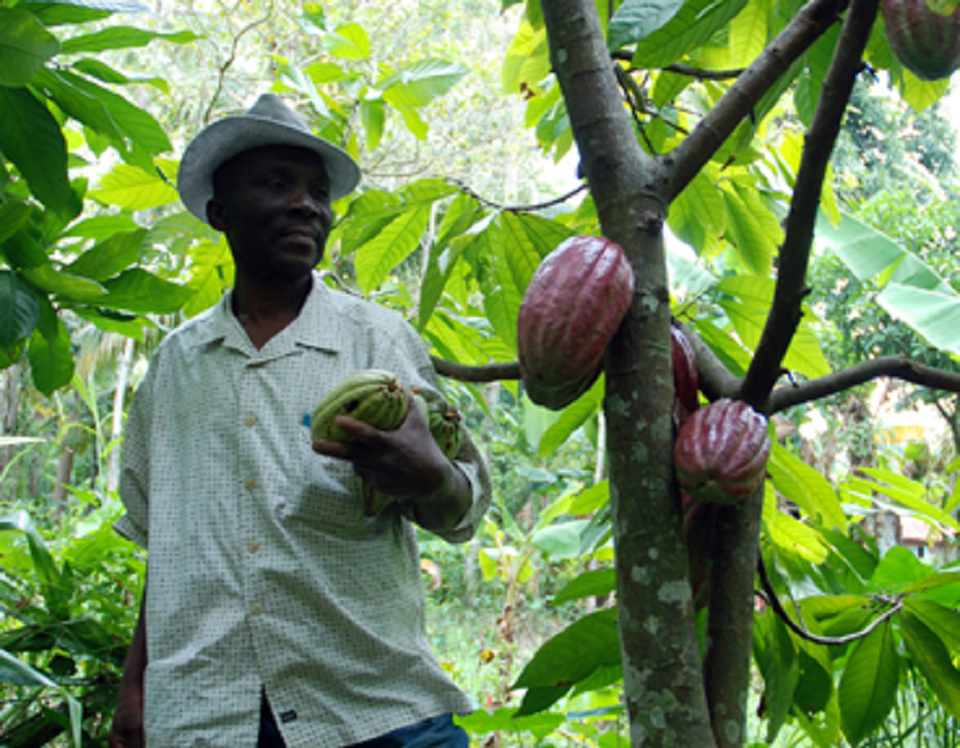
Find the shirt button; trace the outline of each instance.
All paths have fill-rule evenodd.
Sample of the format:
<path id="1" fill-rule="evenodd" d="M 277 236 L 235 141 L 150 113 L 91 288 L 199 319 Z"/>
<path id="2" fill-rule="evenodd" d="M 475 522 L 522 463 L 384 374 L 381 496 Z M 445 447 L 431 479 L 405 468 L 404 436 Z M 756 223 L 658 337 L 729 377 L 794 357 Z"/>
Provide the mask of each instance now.
<path id="1" fill-rule="evenodd" d="M 261 615 L 264 611 L 262 604 L 256 602 L 251 605 L 250 611 L 253 615 L 257 616 Z"/>
<path id="2" fill-rule="evenodd" d="M 251 477 L 246 479 L 245 486 L 248 490 L 252 490 L 256 487 L 257 483 L 255 478 Z"/>
<path id="3" fill-rule="evenodd" d="M 251 415 L 247 415 L 244 419 L 244 425 L 248 427 L 252 427 L 256 424 L 257 420 L 255 416 Z"/>
<path id="4" fill-rule="evenodd" d="M 253 540 L 248 543 L 248 548 L 251 553 L 257 553 L 261 546 L 259 542 L 255 540 Z"/>

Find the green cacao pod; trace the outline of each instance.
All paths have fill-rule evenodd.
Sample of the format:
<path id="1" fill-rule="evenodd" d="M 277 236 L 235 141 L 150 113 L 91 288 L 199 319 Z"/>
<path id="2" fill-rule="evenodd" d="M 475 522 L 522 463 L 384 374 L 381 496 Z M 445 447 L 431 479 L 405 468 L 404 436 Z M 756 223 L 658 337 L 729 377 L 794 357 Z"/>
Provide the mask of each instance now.
<path id="1" fill-rule="evenodd" d="M 462 429 L 460 413 L 446 402 L 444 398 L 437 393 L 413 388 L 414 401 L 427 425 L 435 441 L 441 450 L 449 459 L 453 459 L 459 451 L 462 440 Z"/>
<path id="2" fill-rule="evenodd" d="M 350 375 L 331 390 L 317 406 L 311 418 L 311 431 L 313 439 L 325 439 L 335 441 L 349 441 L 348 436 L 336 425 L 335 420 L 337 416 L 349 416 L 385 431 L 394 430 L 401 424 L 407 413 L 408 403 L 407 393 L 393 374 L 387 371 L 376 369 L 365 369 Z"/>
<path id="3" fill-rule="evenodd" d="M 517 344 L 522 378 L 527 392 L 533 402 L 553 410 L 563 409 L 586 391 L 599 375 L 607 346 L 619 327 L 630 305 L 634 289 L 634 274 L 620 246 L 602 237 L 576 236 L 565 241 L 546 257 L 535 272 L 524 294 L 518 314 Z"/>
<path id="4" fill-rule="evenodd" d="M 448 459 L 453 459 L 459 451 L 462 439 L 461 415 L 447 403 L 441 395 L 415 387 L 411 391 L 413 401 L 421 416 L 427 424 L 433 439 Z M 363 508 L 364 515 L 368 517 L 378 516 L 385 508 L 397 499 L 377 491 L 365 483 L 362 488 Z"/>
<path id="5" fill-rule="evenodd" d="M 760 485 L 766 474 L 766 465 L 772 446 L 768 432 L 766 418 L 744 402 L 721 399 L 694 412 L 680 429 L 674 447 L 675 466 L 679 485 L 694 501 L 723 504 L 736 504 Z"/>
<path id="6" fill-rule="evenodd" d="M 960 8 L 948 15 L 943 15 L 931 9 L 925 0 L 881 0 L 881 11 L 884 21 L 890 46 L 901 64 L 923 80 L 936 80 L 949 77 L 960 65 Z"/>

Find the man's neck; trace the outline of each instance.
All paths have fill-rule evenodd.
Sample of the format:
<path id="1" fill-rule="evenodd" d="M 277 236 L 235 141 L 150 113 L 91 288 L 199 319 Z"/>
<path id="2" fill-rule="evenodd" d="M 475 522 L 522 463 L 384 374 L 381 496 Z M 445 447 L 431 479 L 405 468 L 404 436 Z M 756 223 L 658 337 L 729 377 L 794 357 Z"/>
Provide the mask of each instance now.
<path id="1" fill-rule="evenodd" d="M 312 275 L 291 283 L 269 284 L 258 282 L 238 274 L 232 295 L 232 311 L 254 345 L 260 350 L 273 337 L 284 329 L 297 318 L 312 287 Z"/>

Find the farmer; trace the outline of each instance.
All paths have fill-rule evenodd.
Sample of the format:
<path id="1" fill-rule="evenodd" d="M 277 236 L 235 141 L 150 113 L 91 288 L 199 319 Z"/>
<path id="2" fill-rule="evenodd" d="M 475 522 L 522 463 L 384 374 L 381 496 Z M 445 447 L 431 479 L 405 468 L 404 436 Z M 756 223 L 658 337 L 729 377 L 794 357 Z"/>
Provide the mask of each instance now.
<path id="1" fill-rule="evenodd" d="M 112 748 L 147 745 L 153 748 L 286 746 L 295 748 L 467 746 L 467 736 L 451 719 L 472 706 L 442 670 L 427 641 L 415 524 L 452 542 L 469 540 L 489 502 L 490 481 L 480 454 L 467 437 L 453 462 L 442 454 L 415 406 L 397 431 L 383 432 L 348 417 L 337 420 L 353 443 L 311 442 L 308 418 L 328 390 L 359 369 L 391 370 L 405 386 L 436 389 L 436 377 L 423 342 L 398 314 L 326 286 L 315 271 L 334 221 L 330 203 L 354 190 L 360 178 L 359 168 L 347 154 L 319 137 L 275 95 L 265 94 L 247 113 L 213 122 L 185 149 L 177 185 L 186 208 L 226 236 L 236 267 L 234 287 L 215 307 L 184 324 L 164 340 L 133 400 L 127 422 L 120 493 L 126 510 L 116 530 L 148 550 L 147 586 L 123 676 L 110 741 Z M 379 517 L 367 518 L 362 511 L 361 482 L 397 499 Z"/>

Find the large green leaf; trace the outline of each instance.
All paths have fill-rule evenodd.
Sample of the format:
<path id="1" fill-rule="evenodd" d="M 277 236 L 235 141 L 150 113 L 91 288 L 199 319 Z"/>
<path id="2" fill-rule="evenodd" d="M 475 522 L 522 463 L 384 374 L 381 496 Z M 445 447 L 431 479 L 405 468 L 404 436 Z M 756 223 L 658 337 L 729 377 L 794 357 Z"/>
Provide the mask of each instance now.
<path id="1" fill-rule="evenodd" d="M 901 546 L 893 546 L 882 558 L 875 569 L 865 591 L 880 594 L 898 594 L 908 587 L 934 574 L 933 570 L 922 563 L 908 550 Z"/>
<path id="2" fill-rule="evenodd" d="M 140 28 L 125 26 L 115 26 L 99 30 L 90 34 L 78 35 L 65 40 L 62 44 L 62 50 L 63 54 L 92 53 L 110 50 L 143 47 L 155 40 L 160 39 L 173 43 L 182 44 L 187 44 L 202 38 L 191 31 L 183 31 L 169 33 L 155 32 Z"/>
<path id="3" fill-rule="evenodd" d="M 956 720 L 960 720 L 960 672 L 953 664 L 948 650 L 941 639 L 919 618 L 906 610 L 902 617 L 902 637 L 910 658 L 920 671 L 938 698 L 941 706 Z"/>
<path id="4" fill-rule="evenodd" d="M 952 293 L 951 287 L 934 271 L 897 243 L 882 233 L 846 214 L 842 214 L 842 221 L 836 226 L 821 213 L 816 226 L 816 241 L 831 250 L 854 274 L 861 281 L 876 279 L 882 283 L 888 282 L 905 284 L 946 294 Z"/>
<path id="5" fill-rule="evenodd" d="M 723 301 L 722 305 L 733 323 L 738 335 L 745 346 L 754 350 L 759 343 L 772 302 L 775 284 L 772 279 L 759 277 L 733 276 L 722 281 L 716 288 L 735 297 L 736 301 L 731 300 Z M 803 317 L 783 361 L 785 367 L 810 378 L 825 376 L 831 372 L 830 366 L 823 354 L 811 321 L 817 319 L 812 311 L 805 307 Z"/>
<path id="6" fill-rule="evenodd" d="M 830 526 L 846 531 L 848 519 L 841 506 L 836 493 L 829 481 L 817 471 L 793 455 L 784 447 L 775 442 L 767 468 L 775 487 L 778 492 L 801 508 L 811 517 L 821 516 Z"/>
<path id="7" fill-rule="evenodd" d="M 156 172 L 151 173 L 134 166 L 120 163 L 101 178 L 98 188 L 90 191 L 91 197 L 107 205 L 115 205 L 125 210 L 146 210 L 171 204 L 180 200 L 177 190 L 160 177 Z"/>
<path id="8" fill-rule="evenodd" d="M 100 131 L 99 127 L 104 127 L 105 118 L 109 118 L 115 128 L 102 130 L 102 134 L 112 138 L 111 131 L 118 131 L 135 145 L 141 148 L 148 154 L 155 155 L 172 150 L 172 146 L 163 128 L 148 112 L 136 106 L 123 97 L 89 79 L 62 69 L 56 72 L 61 87 L 56 90 L 62 92 L 68 85 L 72 91 L 69 97 L 64 94 L 65 111 L 93 129 Z M 118 144 L 114 144 L 122 154 L 127 152 Z"/>
<path id="9" fill-rule="evenodd" d="M 608 25 L 608 46 L 611 51 L 615 51 L 626 45 L 640 41 L 661 28 L 674 17 L 684 3 L 684 0 L 626 0 L 616 11 Z"/>
<path id="10" fill-rule="evenodd" d="M 779 509 L 777 498 L 772 485 L 766 484 L 762 518 L 766 535 L 772 543 L 788 553 L 797 555 L 814 564 L 821 564 L 827 559 L 829 550 L 820 533 L 813 525 L 800 521 Z"/>
<path id="11" fill-rule="evenodd" d="M 0 149 L 8 159 L 14 163 L 26 180 L 37 199 L 53 210 L 59 212 L 67 208 L 72 198 L 67 172 L 67 148 L 59 124 L 44 105 L 25 89 L 0 87 Z"/>
<path id="12" fill-rule="evenodd" d="M 923 622 L 925 626 L 941 640 L 948 651 L 952 659 L 960 658 L 960 612 L 931 601 L 912 596 L 907 596 L 904 602 L 906 610 Z"/>
<path id="13" fill-rule="evenodd" d="M 729 236 L 746 268 L 754 274 L 762 278 L 769 276 L 772 266 L 773 255 L 776 248 L 775 236 L 770 234 L 769 227 L 762 222 L 756 204 L 750 205 L 745 201 L 746 193 L 732 185 L 727 185 L 722 191 L 727 216 L 726 225 L 729 232 Z"/>
<path id="14" fill-rule="evenodd" d="M 60 50 L 60 43 L 37 19 L 34 14 L 18 8 L 0 8 L 0 86 L 15 88 L 27 85 L 34 73 L 42 67 L 45 61 L 56 55 Z"/>
<path id="15" fill-rule="evenodd" d="M 455 198 L 447 209 L 437 233 L 437 240 L 429 249 L 429 254 L 426 270 L 421 281 L 418 311 L 418 325 L 421 330 L 426 326 L 469 239 L 462 235 L 475 225 L 479 214 L 479 204 L 474 197 L 461 193 Z"/>
<path id="16" fill-rule="evenodd" d="M 0 206 L 0 245 L 19 231 L 28 220 L 33 209 L 27 202 L 14 200 L 10 199 L 5 205 Z"/>
<path id="17" fill-rule="evenodd" d="M 882 724 L 896 702 L 899 679 L 899 655 L 894 640 L 892 622 L 887 620 L 856 645 L 848 658 L 839 685 L 838 693 L 844 734 L 852 745 L 856 745 Z"/>
<path id="18" fill-rule="evenodd" d="M 598 597 L 608 595 L 616 591 L 616 572 L 614 568 L 589 570 L 581 573 L 568 582 L 556 595 L 551 602 L 551 606 L 557 606 L 569 602 L 583 599 L 589 597 Z"/>
<path id="19" fill-rule="evenodd" d="M 193 291 L 187 287 L 166 281 L 141 268 L 132 268 L 102 283 L 108 292 L 107 296 L 98 301 L 98 306 L 140 314 L 170 314 L 179 310 L 193 296 Z"/>
<path id="20" fill-rule="evenodd" d="M 563 241 L 573 235 L 573 231 L 558 222 L 525 213 L 519 214 L 506 212 L 500 214 L 496 219 L 501 228 L 501 240 L 503 244 L 503 252 L 513 278 L 513 282 L 517 290 L 524 291 L 542 260 Z"/>
<path id="21" fill-rule="evenodd" d="M 39 305 L 35 294 L 21 281 L 16 273 L 0 269 L 0 349 L 8 349 L 18 341 L 30 336 L 39 320 Z"/>
<path id="22" fill-rule="evenodd" d="M 88 250 L 66 268 L 71 274 L 87 277 L 100 282 L 136 264 L 140 257 L 141 246 L 147 233 L 146 228 L 135 231 L 118 233 Z"/>
<path id="23" fill-rule="evenodd" d="M 605 388 L 602 375 L 592 386 L 589 390 L 560 412 L 560 416 L 542 433 L 538 446 L 538 453 L 541 458 L 551 454 L 555 451 L 572 436 L 574 432 L 586 423 L 597 413 L 602 405 Z"/>
<path id="24" fill-rule="evenodd" d="M 376 87 L 383 92 L 383 99 L 394 107 L 418 109 L 423 108 L 445 94 L 470 71 L 460 63 L 437 59 L 427 59 L 412 64 L 378 81 Z"/>
<path id="25" fill-rule="evenodd" d="M 947 293 L 927 290 L 909 285 L 892 283 L 887 285 L 878 297 L 879 304 L 895 319 L 900 319 L 924 338 L 932 345 L 941 350 L 960 355 L 960 296 L 953 292 Z"/>
<path id="26" fill-rule="evenodd" d="M 74 363 L 69 334 L 66 328 L 58 320 L 54 334 L 46 335 L 41 333 L 39 327 L 31 336 L 27 352 L 33 382 L 39 391 L 46 395 L 50 395 L 58 389 L 70 383 L 74 372 Z"/>
<path id="27" fill-rule="evenodd" d="M 794 698 L 794 693 L 800 676 L 797 648 L 785 626 L 770 609 L 756 617 L 754 631 L 754 656 L 764 682 L 763 699 L 765 716 L 767 720 L 767 741 L 772 744 L 792 707 Z"/>
<path id="28" fill-rule="evenodd" d="M 100 303 L 106 296 L 105 289 L 97 282 L 89 278 L 73 275 L 67 272 L 57 270 L 52 264 L 48 263 L 35 268 L 24 269 L 20 271 L 23 277 L 36 287 L 51 295 L 55 295 L 72 302 L 79 303 Z"/>
<path id="29" fill-rule="evenodd" d="M 371 53 L 371 46 L 369 38 L 363 26 L 358 23 L 349 23 L 339 27 L 332 33 L 324 37 L 325 46 L 332 55 L 345 59 L 363 60 L 369 58 Z"/>
<path id="30" fill-rule="evenodd" d="M 420 205 L 414 204 L 411 208 L 398 214 L 372 239 L 358 249 L 355 258 L 357 281 L 364 292 L 368 293 L 383 283 L 387 278 L 392 270 L 417 249 L 426 230 L 431 211 L 429 205 Z"/>
<path id="31" fill-rule="evenodd" d="M 947 527 L 955 531 L 960 531 L 960 524 L 950 515 L 937 506 L 928 502 L 926 498 L 926 487 L 897 473 L 879 468 L 863 468 L 862 472 L 872 479 L 850 478 L 840 486 L 840 493 L 848 500 L 868 506 L 872 503 L 888 507 L 896 511 L 907 508 L 918 518 L 931 524 Z"/>
<path id="32" fill-rule="evenodd" d="M 687 53 L 707 43 L 718 31 L 729 23 L 747 4 L 747 0 L 688 0 L 668 23 L 638 44 L 633 59 L 633 65 L 641 69 L 665 67 L 680 60 Z"/>
<path id="33" fill-rule="evenodd" d="M 730 65 L 735 68 L 748 66 L 764 51 L 771 33 L 771 0 L 751 0 L 733 20 L 730 26 L 729 37 Z"/>
<path id="34" fill-rule="evenodd" d="M 527 689 L 519 713 L 530 714 L 546 709 L 562 697 L 575 685 L 585 680 L 601 668 L 611 667 L 620 663 L 620 652 L 616 609 L 605 609 L 583 617 L 543 644 L 527 664 L 511 689 Z"/>

